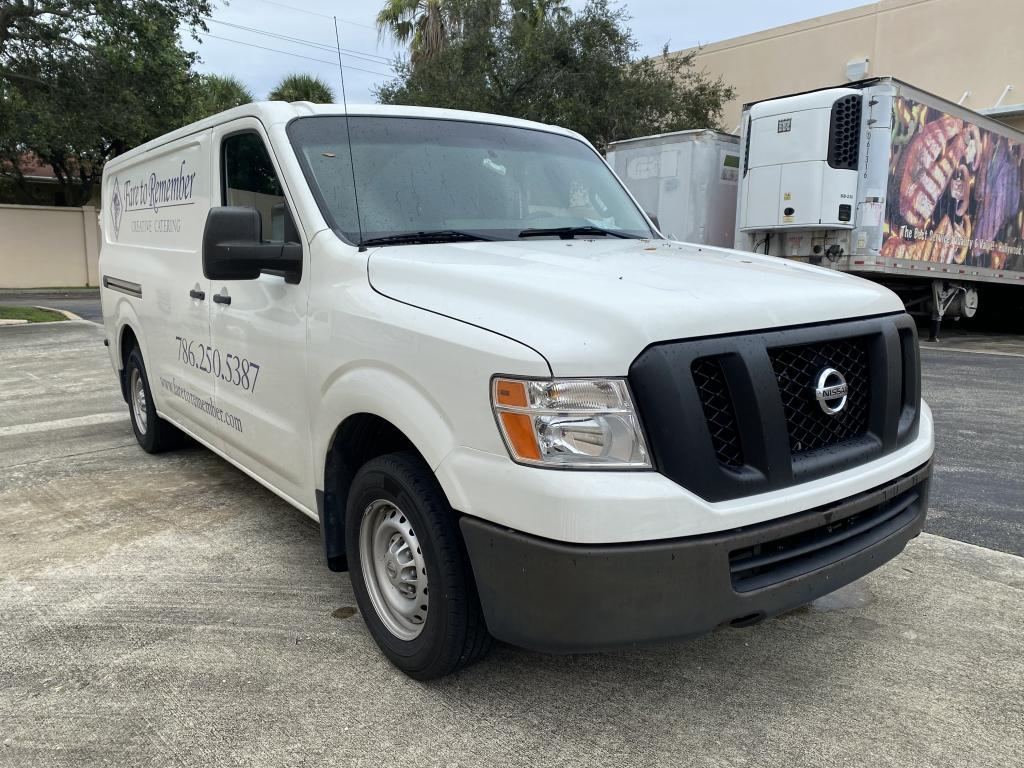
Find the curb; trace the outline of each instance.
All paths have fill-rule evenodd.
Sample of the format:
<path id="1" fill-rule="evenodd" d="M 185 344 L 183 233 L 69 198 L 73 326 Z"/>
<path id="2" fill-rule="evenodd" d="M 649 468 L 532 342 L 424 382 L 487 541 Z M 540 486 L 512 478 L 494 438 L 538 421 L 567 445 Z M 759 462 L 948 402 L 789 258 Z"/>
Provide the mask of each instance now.
<path id="1" fill-rule="evenodd" d="M 77 320 L 81 321 L 85 319 L 78 315 L 69 311 L 65 310 L 42 306 L 37 306 L 36 309 L 43 309 L 63 315 L 68 320 Z M 59 321 L 51 321 L 54 322 L 61 322 Z"/>
<path id="2" fill-rule="evenodd" d="M 81 286 L 82 287 L 48 288 L 0 288 L 0 298 L 12 296 L 53 295 L 61 294 L 63 298 L 72 298 L 85 294 L 99 293 L 100 286 Z"/>
<path id="3" fill-rule="evenodd" d="M 69 321 L 74 321 L 88 323 L 97 326 L 101 324 L 87 320 L 72 312 L 65 310 L 42 306 L 36 306 L 31 308 L 46 310 L 62 315 L 66 319 L 63 321 L 48 321 L 32 323 L 24 319 L 0 319 L 0 327 L 9 326 L 18 326 L 31 325 L 35 326 L 50 325 L 54 325 Z"/>

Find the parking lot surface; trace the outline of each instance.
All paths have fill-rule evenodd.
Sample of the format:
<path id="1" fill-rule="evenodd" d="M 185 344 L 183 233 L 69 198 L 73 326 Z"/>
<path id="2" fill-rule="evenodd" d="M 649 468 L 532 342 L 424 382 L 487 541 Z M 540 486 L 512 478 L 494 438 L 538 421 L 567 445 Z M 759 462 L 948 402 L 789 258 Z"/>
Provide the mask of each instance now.
<path id="1" fill-rule="evenodd" d="M 935 469 L 926 531 L 1024 556 L 1024 347 L 1017 351 L 1020 337 L 994 339 L 961 337 L 939 346 L 922 344 L 922 393 L 934 411 L 936 439 Z"/>
<path id="2" fill-rule="evenodd" d="M 1024 558 L 925 533 L 898 558 L 870 576 L 811 605 L 747 630 L 722 629 L 697 640 L 610 654 L 550 657 L 499 645 L 485 661 L 449 679 L 425 684 L 408 680 L 384 661 L 361 623 L 346 575 L 324 569 L 316 525 L 220 459 L 200 447 L 153 458 L 137 448 L 96 326 L 82 322 L 0 329 L 0 766 L 269 766 L 273 765 L 606 766 L 1020 766 L 1024 740 Z M 1020 458 L 1022 358 L 947 351 L 924 351 L 925 393 L 936 410 L 940 441 L 930 529 L 1020 552 Z"/>
<path id="3" fill-rule="evenodd" d="M 70 312 L 82 318 L 98 323 L 102 322 L 98 288 L 86 289 L 74 289 L 63 290 L 39 289 L 20 290 L 0 289 L 0 305 L 29 306 L 41 306 Z"/>

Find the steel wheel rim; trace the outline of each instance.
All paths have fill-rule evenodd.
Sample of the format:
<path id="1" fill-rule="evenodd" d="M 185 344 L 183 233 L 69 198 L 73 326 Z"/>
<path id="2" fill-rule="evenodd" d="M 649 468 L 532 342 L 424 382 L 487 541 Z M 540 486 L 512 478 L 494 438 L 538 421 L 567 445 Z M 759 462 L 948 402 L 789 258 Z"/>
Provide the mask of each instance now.
<path id="1" fill-rule="evenodd" d="M 419 636 L 426 622 L 429 604 L 427 568 L 420 543 L 409 520 L 395 504 L 387 500 L 379 499 L 371 503 L 365 508 L 359 531 L 359 546 L 362 576 L 371 602 L 378 616 L 388 630 L 399 639 L 409 641 Z"/>
<path id="2" fill-rule="evenodd" d="M 131 375 L 131 387 L 132 406 L 137 428 L 141 434 L 145 434 L 147 429 L 147 401 L 145 389 L 141 374 L 138 368 L 133 368 Z"/>

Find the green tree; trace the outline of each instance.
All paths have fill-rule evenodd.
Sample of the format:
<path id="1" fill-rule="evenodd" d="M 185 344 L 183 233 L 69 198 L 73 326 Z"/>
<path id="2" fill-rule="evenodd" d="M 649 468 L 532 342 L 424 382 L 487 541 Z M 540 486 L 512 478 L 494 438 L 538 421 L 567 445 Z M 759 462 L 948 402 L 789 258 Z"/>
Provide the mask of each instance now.
<path id="1" fill-rule="evenodd" d="M 202 18 L 209 15 L 211 8 L 210 0 L 135 0 L 131 2 L 111 2 L 107 0 L 5 0 L 0 6 L 0 59 L 5 65 L 21 56 L 37 54 L 59 59 L 72 55 L 89 54 L 91 42 L 98 36 L 105 36 L 114 29 L 128 35 L 136 33 L 152 11 L 161 16 L 169 14 L 188 27 L 206 29 Z M 19 72 L 3 68 L 0 73 L 14 77 L 24 77 Z"/>
<path id="2" fill-rule="evenodd" d="M 444 107 L 496 113 L 560 125 L 580 132 L 601 149 L 616 139 L 690 128 L 720 127 L 723 104 L 733 96 L 733 88 L 697 69 L 692 55 L 634 58 L 638 45 L 627 26 L 626 11 L 609 7 L 607 0 L 592 0 L 575 14 L 559 0 L 502 0 L 495 9 L 493 0 L 465 0 L 460 4 L 461 31 L 441 53 L 414 65 L 408 60 L 399 64 L 399 78 L 377 89 L 376 96 L 383 103 Z"/>
<path id="3" fill-rule="evenodd" d="M 457 37 L 461 31 L 460 4 L 454 0 L 386 0 L 384 7 L 378 13 L 376 21 L 380 37 L 390 36 L 400 44 L 409 44 L 412 64 L 432 58 L 444 51 L 453 37 Z"/>
<path id="4" fill-rule="evenodd" d="M 8 0 L 0 6 L 0 177 L 21 194 L 28 194 L 20 172 L 20 159 L 29 152 L 53 167 L 61 187 L 59 203 L 77 206 L 89 201 L 106 160 L 180 125 L 187 114 L 194 55 L 182 49 L 178 33 L 179 27 L 202 27 L 202 16 L 211 10 L 208 0 L 135 0 L 131 2 L 108 2 L 104 0 Z"/>
<path id="5" fill-rule="evenodd" d="M 254 101 L 254 96 L 248 88 L 235 77 L 212 74 L 196 75 L 193 82 L 189 122 L 193 122 L 214 114 Z"/>
<path id="6" fill-rule="evenodd" d="M 292 102 L 297 101 L 307 101 L 315 103 L 332 103 L 334 99 L 334 93 L 330 86 L 318 77 L 305 74 L 292 74 L 284 77 L 268 95 L 268 100 Z"/>

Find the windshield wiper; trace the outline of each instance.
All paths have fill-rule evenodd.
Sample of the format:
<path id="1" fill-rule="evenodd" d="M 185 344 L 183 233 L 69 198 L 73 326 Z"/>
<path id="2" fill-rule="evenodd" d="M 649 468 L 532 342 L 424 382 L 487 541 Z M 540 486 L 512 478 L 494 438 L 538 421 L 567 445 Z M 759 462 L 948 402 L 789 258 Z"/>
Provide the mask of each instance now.
<path id="1" fill-rule="evenodd" d="M 562 239 L 572 239 L 577 236 L 585 237 L 590 236 L 609 236 L 626 239 L 637 239 L 636 236 L 619 231 L 590 225 L 586 226 L 572 226 L 552 228 L 537 228 L 525 229 L 518 234 L 518 238 L 539 237 L 551 237 L 556 236 Z"/>
<path id="2" fill-rule="evenodd" d="M 491 238 L 476 234 L 457 230 L 435 230 L 403 233 L 366 239 L 360 243 L 361 247 L 425 243 L 463 242 L 478 241 L 491 241 Z"/>

